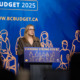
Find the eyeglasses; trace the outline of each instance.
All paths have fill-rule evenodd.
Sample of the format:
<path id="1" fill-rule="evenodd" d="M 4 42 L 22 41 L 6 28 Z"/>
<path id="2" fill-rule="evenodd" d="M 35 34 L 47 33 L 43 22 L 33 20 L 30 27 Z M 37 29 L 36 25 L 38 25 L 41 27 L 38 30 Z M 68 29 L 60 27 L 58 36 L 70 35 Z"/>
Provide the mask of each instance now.
<path id="1" fill-rule="evenodd" d="M 27 29 L 29 30 L 33 31 L 31 30 L 35 31 L 35 29 Z"/>

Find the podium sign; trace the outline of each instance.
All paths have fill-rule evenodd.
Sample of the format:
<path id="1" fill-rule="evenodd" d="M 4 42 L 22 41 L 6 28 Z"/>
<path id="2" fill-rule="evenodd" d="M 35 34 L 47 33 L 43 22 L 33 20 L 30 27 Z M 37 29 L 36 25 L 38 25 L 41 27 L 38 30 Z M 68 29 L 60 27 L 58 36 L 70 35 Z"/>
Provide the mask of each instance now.
<path id="1" fill-rule="evenodd" d="M 35 47 L 36 48 L 29 47 L 25 47 L 24 50 L 24 62 L 38 63 L 48 63 L 59 62 L 60 61 L 60 57 L 59 48 L 47 48 Z"/>

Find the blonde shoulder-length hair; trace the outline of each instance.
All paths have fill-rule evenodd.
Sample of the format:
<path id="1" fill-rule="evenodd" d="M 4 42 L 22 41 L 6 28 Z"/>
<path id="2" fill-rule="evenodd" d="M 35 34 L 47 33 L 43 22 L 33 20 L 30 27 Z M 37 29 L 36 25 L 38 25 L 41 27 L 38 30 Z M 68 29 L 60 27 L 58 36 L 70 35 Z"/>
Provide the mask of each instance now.
<path id="1" fill-rule="evenodd" d="M 28 35 L 27 37 L 28 34 L 27 33 L 29 29 L 30 26 L 33 26 L 34 28 L 34 25 L 30 24 L 26 26 L 24 33 L 24 37 L 26 40 L 27 42 Z M 32 35 L 33 39 L 33 40 L 37 40 L 36 36 L 35 38 L 35 32 L 33 36 Z"/>

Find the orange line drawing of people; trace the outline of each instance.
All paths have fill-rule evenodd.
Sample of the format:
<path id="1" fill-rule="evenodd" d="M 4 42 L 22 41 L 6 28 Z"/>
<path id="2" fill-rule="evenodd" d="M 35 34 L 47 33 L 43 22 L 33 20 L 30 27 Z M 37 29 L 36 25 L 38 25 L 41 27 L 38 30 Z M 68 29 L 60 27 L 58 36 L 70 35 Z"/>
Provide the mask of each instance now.
<path id="1" fill-rule="evenodd" d="M 69 69 L 70 56 L 70 50 L 68 48 L 68 42 L 65 40 L 63 40 L 62 43 L 62 49 L 60 51 L 60 65 L 56 68 L 59 69 L 63 69 L 64 70 Z"/>
<path id="2" fill-rule="evenodd" d="M 18 40 L 24 36 L 25 27 L 24 29 L 24 27 L 20 29 L 19 33 L 20 35 L 17 39 L 15 47 L 15 52 L 17 56 L 17 50 Z"/>
<path id="3" fill-rule="evenodd" d="M 76 30 L 75 34 L 75 38 L 72 43 L 71 54 L 72 56 L 75 52 L 79 53 L 80 51 L 80 30 Z"/>
<path id="4" fill-rule="evenodd" d="M 42 48 L 43 47 L 53 47 L 53 45 L 51 41 L 49 40 L 49 36 L 47 32 L 45 31 L 43 31 L 40 36 L 40 40 Z"/>
<path id="5" fill-rule="evenodd" d="M 7 30 L 4 29 L 0 31 L 1 35 L 0 33 L 0 48 L 1 58 L 3 62 L 3 65 L 6 69 L 11 71 L 12 69 L 16 74 L 16 59 L 12 54 L 10 50 L 10 42 L 8 38 L 8 34 Z M 12 62 L 13 62 L 13 63 L 12 64 Z"/>
<path id="6" fill-rule="evenodd" d="M 2 41 L 1 43 L 2 39 L 1 32 L 0 33 L 0 55 L 1 53 L 1 49 Z"/>

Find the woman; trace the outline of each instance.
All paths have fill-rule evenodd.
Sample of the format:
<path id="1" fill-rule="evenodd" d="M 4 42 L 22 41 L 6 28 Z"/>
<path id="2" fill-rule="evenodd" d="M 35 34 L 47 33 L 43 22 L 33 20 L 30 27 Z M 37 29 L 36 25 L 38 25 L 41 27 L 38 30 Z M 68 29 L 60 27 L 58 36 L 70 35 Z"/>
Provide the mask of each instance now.
<path id="1" fill-rule="evenodd" d="M 18 61 L 20 65 L 19 73 L 18 76 L 20 76 L 18 77 L 19 80 L 29 80 L 30 79 L 30 74 L 31 74 L 31 80 L 38 80 L 39 77 L 41 78 L 40 65 L 37 64 L 24 63 L 24 47 L 41 47 L 40 43 L 39 38 L 35 37 L 35 32 L 34 31 L 35 31 L 34 26 L 30 24 L 26 26 L 26 28 L 25 28 L 24 37 L 19 39 L 19 41 L 18 41 L 18 50 L 17 50 L 17 54 L 18 54 Z M 24 65 L 26 65 L 24 66 Z M 23 79 L 23 78 L 25 78 Z M 26 66 L 26 67 L 25 66 Z"/>

